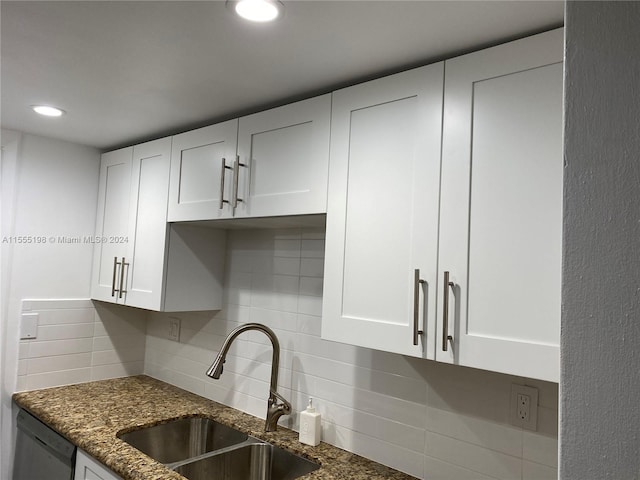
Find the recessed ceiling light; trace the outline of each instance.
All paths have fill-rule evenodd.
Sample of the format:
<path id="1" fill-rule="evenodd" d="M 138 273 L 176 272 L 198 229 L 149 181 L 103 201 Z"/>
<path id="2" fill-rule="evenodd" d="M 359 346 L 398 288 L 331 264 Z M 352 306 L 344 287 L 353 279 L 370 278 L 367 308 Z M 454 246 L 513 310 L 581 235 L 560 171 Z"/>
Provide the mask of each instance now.
<path id="1" fill-rule="evenodd" d="M 62 116 L 65 112 L 58 108 L 50 106 L 44 105 L 32 105 L 31 108 L 37 113 L 44 116 L 53 117 L 58 117 Z"/>
<path id="2" fill-rule="evenodd" d="M 267 22 L 275 20 L 283 14 L 284 5 L 280 2 L 276 0 L 241 0 L 237 1 L 231 2 L 236 13 L 241 17 L 247 20 L 255 22 Z"/>

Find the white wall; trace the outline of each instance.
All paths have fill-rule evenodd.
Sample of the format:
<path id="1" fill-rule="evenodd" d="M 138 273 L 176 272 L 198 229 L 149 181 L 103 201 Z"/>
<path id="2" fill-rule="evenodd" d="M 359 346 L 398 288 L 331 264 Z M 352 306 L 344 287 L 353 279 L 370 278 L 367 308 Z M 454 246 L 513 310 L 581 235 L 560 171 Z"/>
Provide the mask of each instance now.
<path id="1" fill-rule="evenodd" d="M 27 366 L 25 362 L 18 362 L 19 336 L 19 322 L 23 299 L 85 299 L 89 297 L 92 250 L 92 244 L 63 244 L 58 241 L 58 236 L 93 235 L 95 227 L 99 168 L 99 152 L 95 149 L 37 136 L 16 134 L 17 144 L 10 149 L 11 156 L 3 154 L 2 178 L 2 304 L 1 313 L 2 395 L 1 415 L 2 455 L 0 478 L 8 478 L 13 455 L 13 415 L 10 396 L 17 388 L 18 365 L 23 373 Z M 16 243 L 18 236 L 36 241 L 38 237 L 42 243 Z M 43 340 L 53 332 L 47 325 L 39 340 Z M 43 315 L 43 322 L 49 322 L 51 316 Z"/>
<path id="2" fill-rule="evenodd" d="M 148 321 L 145 366 L 146 373 L 196 393 L 264 418 L 272 350 L 265 335 L 251 331 L 240 336 L 232 348 L 220 380 L 209 379 L 205 373 L 228 332 L 240 323 L 259 322 L 270 326 L 278 335 L 282 348 L 279 383 L 282 395 L 291 400 L 296 413 L 306 406 L 308 396 L 313 396 L 318 409 L 323 415 L 323 440 L 422 478 L 435 479 L 469 479 L 540 480 L 557 478 L 557 414 L 558 388 L 554 384 L 448 365 L 320 340 L 324 246 L 324 232 L 316 229 L 288 230 L 235 230 L 228 233 L 224 309 L 219 312 L 202 312 L 186 314 L 151 314 Z M 540 390 L 539 431 L 534 433 L 508 425 L 511 383 L 534 385 Z M 167 339 L 169 317 L 181 318 L 181 342 Z M 282 418 L 285 425 L 297 428 L 297 415 Z"/>
<path id="3" fill-rule="evenodd" d="M 562 334 L 562 371 L 560 475 L 562 479 L 640 479 L 640 287 L 640 58 L 638 54 L 640 46 L 640 2 L 566 2 L 566 36 L 565 219 Z"/>

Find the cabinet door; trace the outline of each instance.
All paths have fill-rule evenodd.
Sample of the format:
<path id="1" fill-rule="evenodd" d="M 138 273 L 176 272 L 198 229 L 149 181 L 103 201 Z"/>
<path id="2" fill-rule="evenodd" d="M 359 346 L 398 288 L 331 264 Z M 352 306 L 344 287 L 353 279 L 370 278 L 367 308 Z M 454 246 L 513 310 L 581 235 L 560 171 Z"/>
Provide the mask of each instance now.
<path id="1" fill-rule="evenodd" d="M 231 217 L 232 211 L 229 201 L 232 191 L 233 173 L 232 168 L 236 158 L 237 136 L 237 119 L 198 129 L 174 136 L 171 157 L 171 173 L 168 215 L 168 221 L 204 220 Z"/>
<path id="2" fill-rule="evenodd" d="M 122 258 L 126 257 L 127 247 L 129 206 L 129 197 L 132 157 L 132 147 L 122 149 L 103 154 L 101 161 L 95 243 L 94 248 L 92 282 L 92 298 L 105 301 L 114 302 L 123 301 L 119 291 L 120 280 L 122 276 Z"/>
<path id="3" fill-rule="evenodd" d="M 239 165 L 235 172 L 237 185 L 234 197 L 238 199 L 235 216 L 254 217 L 325 213 L 326 209 L 330 122 L 331 95 L 325 95 L 240 118 L 239 123 L 238 146 Z"/>
<path id="4" fill-rule="evenodd" d="M 98 462 L 81 450 L 77 450 L 74 480 L 121 480 L 121 478 L 100 463 Z"/>
<path id="5" fill-rule="evenodd" d="M 414 356 L 434 358 L 434 332 L 436 274 L 443 73 L 443 63 L 438 63 L 334 92 L 332 105 L 329 194 L 327 218 L 322 338 Z M 414 345 L 414 318 L 419 329 L 425 332 Z M 415 283 L 416 268 L 423 283 Z"/>
<path id="6" fill-rule="evenodd" d="M 160 310 L 162 306 L 163 278 L 166 263 L 167 241 L 167 209 L 169 186 L 171 138 L 167 137 L 140 145 L 136 145 L 133 149 L 132 177 L 130 195 L 130 210 L 128 248 L 124 290 L 126 291 L 124 298 L 127 305 L 154 310 Z"/>
<path id="7" fill-rule="evenodd" d="M 444 352 L 442 342 L 438 346 L 437 360 L 529 377 L 558 381 L 561 260 L 562 192 L 562 123 L 563 47 L 562 30 L 557 30 L 446 61 L 442 172 L 439 305 L 438 337 L 443 337 L 443 300 L 445 289 L 450 293 L 448 327 L 452 339 Z M 451 286 L 443 285 L 444 272 L 450 272 Z"/>

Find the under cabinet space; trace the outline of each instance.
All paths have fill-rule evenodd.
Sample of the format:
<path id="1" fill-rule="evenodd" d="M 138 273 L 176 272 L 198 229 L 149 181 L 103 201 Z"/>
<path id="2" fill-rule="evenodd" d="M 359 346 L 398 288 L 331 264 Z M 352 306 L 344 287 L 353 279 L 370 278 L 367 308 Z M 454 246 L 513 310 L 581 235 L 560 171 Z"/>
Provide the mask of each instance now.
<path id="1" fill-rule="evenodd" d="M 198 228 L 187 225 L 169 225 L 166 220 L 168 199 L 171 138 L 162 139 L 104 154 L 101 170 L 96 238 L 102 239 L 94 245 L 92 299 L 159 311 L 188 311 L 220 308 L 223 282 L 226 234 L 224 230 Z"/>

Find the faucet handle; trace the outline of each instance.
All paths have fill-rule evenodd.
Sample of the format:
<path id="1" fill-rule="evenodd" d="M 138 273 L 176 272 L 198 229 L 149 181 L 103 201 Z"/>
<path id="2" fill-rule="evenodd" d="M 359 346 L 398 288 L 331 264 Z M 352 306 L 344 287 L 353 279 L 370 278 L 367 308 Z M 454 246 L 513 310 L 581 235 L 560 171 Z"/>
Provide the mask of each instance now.
<path id="1" fill-rule="evenodd" d="M 290 403 L 276 391 L 270 388 L 269 406 L 276 407 L 284 413 L 282 414 L 290 414 L 292 407 Z M 281 403 L 279 404 L 277 403 L 278 399 Z"/>

